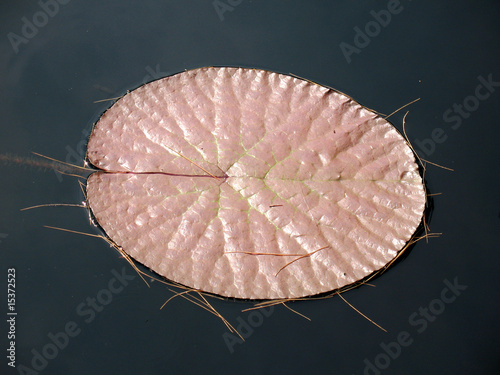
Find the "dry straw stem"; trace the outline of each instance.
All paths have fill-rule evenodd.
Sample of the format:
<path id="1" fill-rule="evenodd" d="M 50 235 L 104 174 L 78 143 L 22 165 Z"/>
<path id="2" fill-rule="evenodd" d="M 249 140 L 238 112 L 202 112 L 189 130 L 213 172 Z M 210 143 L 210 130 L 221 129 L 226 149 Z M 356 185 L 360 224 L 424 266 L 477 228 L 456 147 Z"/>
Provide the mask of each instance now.
<path id="1" fill-rule="evenodd" d="M 224 252 L 227 254 L 243 254 L 247 255 L 266 256 L 284 256 L 282 257 L 292 256 L 297 257 L 297 258 L 289 262 L 279 269 L 275 275 L 276 278 L 278 275 L 284 268 L 297 261 L 304 258 L 309 257 L 322 250 L 329 247 L 330 246 L 325 246 L 309 253 L 303 254 L 295 254 L 273 253 L 264 253 L 256 252 L 238 251 Z"/>
<path id="2" fill-rule="evenodd" d="M 418 98 L 402 106 L 383 118 L 386 119 L 390 117 L 404 108 L 420 100 L 420 98 Z"/>
<path id="3" fill-rule="evenodd" d="M 388 331 L 362 313 L 352 305 L 340 294 L 337 295 L 350 307 L 355 310 L 355 311 L 366 319 L 373 324 L 385 332 L 387 332 Z"/>
<path id="4" fill-rule="evenodd" d="M 178 155 L 191 163 L 206 173 L 212 177 L 212 178 L 217 179 L 217 177 L 212 174 L 202 167 L 190 159 L 183 155 L 179 152 L 170 148 L 171 147 L 166 146 L 167 148 Z"/>
<path id="5" fill-rule="evenodd" d="M 308 317 L 298 312 L 287 305 L 285 304 L 287 303 L 282 302 L 283 307 L 284 306 L 291 311 L 296 314 L 302 317 L 307 320 L 311 321 L 312 320 Z"/>
<path id="6" fill-rule="evenodd" d="M 38 156 L 52 161 L 58 163 L 80 170 L 83 170 L 91 172 L 96 171 L 93 169 L 87 168 L 74 165 L 69 163 L 63 162 L 58 160 L 41 154 L 35 152 L 31 152 L 34 154 Z M 81 177 L 83 176 L 78 176 Z"/>
<path id="7" fill-rule="evenodd" d="M 57 203 L 53 204 L 43 204 L 27 207 L 20 209 L 20 211 L 24 211 L 37 208 L 44 207 L 55 207 L 59 206 L 76 207 L 83 208 L 87 207 L 85 205 L 71 204 L 60 203 Z"/>
<path id="8" fill-rule="evenodd" d="M 122 97 L 129 93 L 129 91 L 126 92 L 126 93 L 120 96 L 111 98 L 103 99 L 92 102 L 95 103 L 93 104 L 97 103 L 109 101 L 113 101 L 121 99 Z"/>
<path id="9" fill-rule="evenodd" d="M 403 120 L 403 131 L 404 137 L 408 145 L 411 149 L 417 158 L 420 162 L 424 171 L 424 176 L 422 177 L 425 177 L 426 164 L 430 164 L 437 167 L 450 171 L 454 171 L 453 169 L 434 163 L 424 159 L 420 157 L 409 140 L 408 136 L 407 136 L 405 127 L 406 125 L 406 118 L 409 112 L 408 110 L 404 115 Z M 401 109 L 407 106 L 408 104 L 400 108 Z M 397 112 L 396 110 L 394 113 Z"/>

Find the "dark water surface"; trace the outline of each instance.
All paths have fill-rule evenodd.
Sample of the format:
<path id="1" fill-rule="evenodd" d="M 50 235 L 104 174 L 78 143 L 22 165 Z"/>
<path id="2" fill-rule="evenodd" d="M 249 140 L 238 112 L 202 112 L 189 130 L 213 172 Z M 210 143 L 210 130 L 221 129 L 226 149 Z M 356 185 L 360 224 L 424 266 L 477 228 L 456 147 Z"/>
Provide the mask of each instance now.
<path id="1" fill-rule="evenodd" d="M 500 212 L 498 167 L 500 108 L 500 3 L 496 1 L 334 1 L 260 1 L 240 0 L 200 1 L 115 1 L 43 0 L 39 2 L 4 0 L 0 6 L 0 171 L 0 252 L 1 374 L 294 374 L 494 374 L 499 372 L 499 224 Z M 244 343 L 238 342 L 215 317 L 177 297 L 162 310 L 158 308 L 173 294 L 157 282 L 147 287 L 108 244 L 99 239 L 46 229 L 43 224 L 97 234 L 85 210 L 71 207 L 54 207 L 20 212 L 23 207 L 46 203 L 80 203 L 84 198 L 75 178 L 58 175 L 31 155 L 33 151 L 72 163 L 81 163 L 91 126 L 111 103 L 94 101 L 117 96 L 151 80 L 185 70 L 209 65 L 253 67 L 294 74 L 340 90 L 368 107 L 387 114 L 418 97 L 407 118 L 407 134 L 424 158 L 454 169 L 454 173 L 430 166 L 425 173 L 429 189 L 436 194 L 430 228 L 442 237 L 418 243 L 406 259 L 369 285 L 344 294 L 344 298 L 389 331 L 385 334 L 337 298 L 297 303 L 290 306 L 309 317 L 311 323 L 283 307 L 259 313 L 240 312 L 251 303 L 213 300 L 214 306 L 247 337 Z M 15 268 L 15 315 L 8 315 L 7 281 L 10 268 Z M 10 341 L 15 341 L 15 369 L 8 366 Z M 390 118 L 400 130 L 405 110 Z M 15 339 L 7 338 L 13 316 Z M 32 167 L 15 161 L 31 161 Z"/>

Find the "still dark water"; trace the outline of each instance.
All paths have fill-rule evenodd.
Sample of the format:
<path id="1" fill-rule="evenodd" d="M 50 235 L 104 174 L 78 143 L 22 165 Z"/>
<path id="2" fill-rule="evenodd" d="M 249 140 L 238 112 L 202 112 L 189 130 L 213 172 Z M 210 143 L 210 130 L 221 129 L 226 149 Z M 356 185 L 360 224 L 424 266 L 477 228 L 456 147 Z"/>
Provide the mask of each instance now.
<path id="1" fill-rule="evenodd" d="M 0 171 L 0 258 L 1 374 L 282 374 L 496 374 L 499 370 L 499 221 L 500 217 L 499 184 L 500 60 L 499 1 L 443 1 L 423 4 L 416 1 L 277 1 L 225 0 L 215 1 L 115 1 L 43 0 L 39 2 L 4 0 L 0 6 Z M 257 313 L 242 312 L 251 303 L 213 300 L 214 306 L 247 337 L 244 343 L 237 341 L 217 318 L 177 297 L 162 310 L 158 308 L 173 294 L 156 282 L 149 289 L 104 240 L 46 229 L 43 224 L 97 234 L 85 210 L 71 207 L 54 207 L 20 212 L 23 207 L 46 203 L 80 203 L 84 198 L 75 178 L 58 175 L 50 169 L 13 160 L 38 162 L 32 151 L 72 163 L 81 163 L 92 125 L 110 104 L 99 100 L 118 96 L 148 81 L 188 69 L 211 65 L 253 67 L 294 74 L 340 90 L 368 107 L 387 114 L 418 97 L 422 99 L 408 108 L 407 134 L 423 158 L 454 169 L 454 173 L 430 166 L 425 174 L 430 193 L 436 193 L 430 227 L 441 237 L 417 244 L 406 259 L 374 281 L 375 288 L 366 286 L 345 294 L 344 298 L 388 330 L 386 334 L 357 314 L 339 298 L 296 303 L 290 306 L 309 317 L 310 322 L 282 307 Z M 15 273 L 15 315 L 8 315 L 8 279 Z M 10 341 L 14 341 L 16 369 L 8 366 Z M 401 130 L 403 110 L 390 119 Z"/>

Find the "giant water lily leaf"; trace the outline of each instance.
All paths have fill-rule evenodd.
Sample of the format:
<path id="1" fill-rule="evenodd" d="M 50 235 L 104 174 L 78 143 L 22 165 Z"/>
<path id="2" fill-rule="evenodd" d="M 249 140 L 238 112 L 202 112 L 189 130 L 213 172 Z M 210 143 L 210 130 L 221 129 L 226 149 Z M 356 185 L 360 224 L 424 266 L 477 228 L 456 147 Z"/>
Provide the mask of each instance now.
<path id="1" fill-rule="evenodd" d="M 190 287 L 224 296 L 253 299 L 293 298 L 326 292 L 354 283 L 388 264 L 408 242 L 421 221 L 426 200 L 424 188 L 413 153 L 397 130 L 388 122 L 343 94 L 316 84 L 289 76 L 261 70 L 229 68 L 204 68 L 185 72 L 147 84 L 127 94 L 106 111 L 95 126 L 88 145 L 88 160 L 102 171 L 90 175 L 87 185 L 88 203 L 98 222 L 113 241 L 136 260 L 169 279 Z"/>

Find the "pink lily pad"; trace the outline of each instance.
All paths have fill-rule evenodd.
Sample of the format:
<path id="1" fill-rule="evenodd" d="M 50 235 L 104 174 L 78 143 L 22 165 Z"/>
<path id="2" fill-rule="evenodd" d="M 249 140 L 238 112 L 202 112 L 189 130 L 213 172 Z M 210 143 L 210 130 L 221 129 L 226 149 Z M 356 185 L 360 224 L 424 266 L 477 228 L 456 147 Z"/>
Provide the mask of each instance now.
<path id="1" fill-rule="evenodd" d="M 422 220 L 426 199 L 425 189 L 413 153 L 400 133 L 387 121 L 342 93 L 295 77 L 254 69 L 209 67 L 188 71 L 149 83 L 125 95 L 106 111 L 96 124 L 88 144 L 88 160 L 101 170 L 91 175 L 87 183 L 88 203 L 97 221 L 112 240 L 132 257 L 168 279 L 193 288 L 223 296 L 250 299 L 297 298 L 331 291 L 359 281 L 390 263 L 410 239 Z"/>

